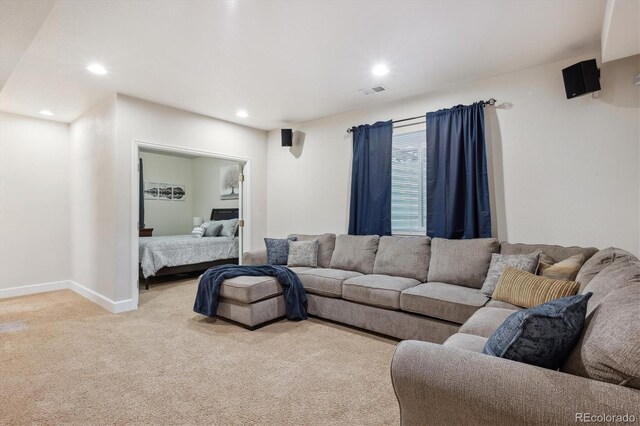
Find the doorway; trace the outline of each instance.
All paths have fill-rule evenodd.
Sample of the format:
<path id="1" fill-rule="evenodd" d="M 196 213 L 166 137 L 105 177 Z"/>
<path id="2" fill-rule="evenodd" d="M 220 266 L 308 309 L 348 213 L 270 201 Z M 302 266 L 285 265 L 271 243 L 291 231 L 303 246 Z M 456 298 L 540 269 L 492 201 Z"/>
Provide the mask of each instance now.
<path id="1" fill-rule="evenodd" d="M 236 244 L 232 252 L 223 247 L 216 251 L 211 260 L 225 262 L 226 256 L 237 253 L 237 262 L 241 263 L 242 254 L 249 245 L 251 238 L 250 204 L 251 164 L 249 159 L 212 152 L 133 140 L 133 154 L 131 220 L 132 227 L 131 244 L 132 255 L 131 266 L 132 293 L 137 305 L 142 265 L 140 255 L 151 250 L 141 246 L 151 243 L 155 245 L 169 243 L 163 240 L 183 238 L 187 243 L 193 240 L 192 232 L 209 224 L 237 217 L 237 233 L 231 238 Z M 184 269 L 189 270 L 189 265 L 196 267 L 197 256 L 202 256 L 199 250 L 194 257 L 187 253 L 180 253 L 186 264 Z M 147 267 L 146 274 L 153 274 L 154 270 Z M 214 243 L 213 239 L 198 242 Z M 144 214 L 139 208 L 144 205 Z M 161 266 L 154 264 L 153 268 Z"/>

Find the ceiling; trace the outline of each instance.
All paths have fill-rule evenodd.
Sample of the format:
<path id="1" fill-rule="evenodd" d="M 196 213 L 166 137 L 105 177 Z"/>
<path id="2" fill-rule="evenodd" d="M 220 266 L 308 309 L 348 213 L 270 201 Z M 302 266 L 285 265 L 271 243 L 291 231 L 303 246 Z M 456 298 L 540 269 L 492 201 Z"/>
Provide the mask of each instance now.
<path id="1" fill-rule="evenodd" d="M 15 65 L 0 94 L 0 109 L 34 117 L 44 108 L 55 112 L 54 120 L 70 122 L 113 93 L 121 93 L 261 129 L 272 129 L 406 97 L 460 82 L 496 75 L 599 50 L 606 0 L 373 1 L 135 1 L 79 1 L 59 0 L 43 20 L 41 27 Z M 1 1 L 2 25 L 11 25 L 10 33 L 19 31 L 10 14 L 20 14 Z M 24 37 L 6 37 L 3 29 L 0 51 L 24 44 Z M 85 68 L 90 62 L 101 62 L 110 72 L 105 76 L 92 75 Z M 357 90 L 382 83 L 388 91 L 366 97 Z M 387 63 L 391 73 L 382 77 L 372 76 L 371 67 L 379 62 Z M 242 119 L 235 116 L 237 109 L 247 109 L 249 117 Z M 49 2 L 43 2 L 38 15 L 45 13 Z"/>
<path id="2" fill-rule="evenodd" d="M 602 61 L 606 62 L 638 54 L 640 53 L 640 1 L 636 0 L 609 0 L 607 4 L 601 38 L 602 48 Z"/>
<path id="3" fill-rule="evenodd" d="M 25 0 L 21 1 L 9 0 L 0 0 L 0 42 L 0 89 L 2 89 L 16 66 L 36 35 L 55 4 L 55 0 Z"/>

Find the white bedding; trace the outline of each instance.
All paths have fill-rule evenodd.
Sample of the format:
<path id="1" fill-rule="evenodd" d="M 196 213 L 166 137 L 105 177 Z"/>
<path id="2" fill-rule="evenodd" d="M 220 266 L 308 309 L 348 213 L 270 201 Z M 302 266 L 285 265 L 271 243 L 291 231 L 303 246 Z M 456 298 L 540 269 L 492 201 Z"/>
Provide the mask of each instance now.
<path id="1" fill-rule="evenodd" d="M 193 264 L 224 259 L 237 258 L 239 253 L 238 237 L 233 238 L 225 237 L 209 237 L 197 238 L 190 235 L 143 237 L 139 239 L 139 257 L 144 277 L 153 276 L 160 268 Z"/>

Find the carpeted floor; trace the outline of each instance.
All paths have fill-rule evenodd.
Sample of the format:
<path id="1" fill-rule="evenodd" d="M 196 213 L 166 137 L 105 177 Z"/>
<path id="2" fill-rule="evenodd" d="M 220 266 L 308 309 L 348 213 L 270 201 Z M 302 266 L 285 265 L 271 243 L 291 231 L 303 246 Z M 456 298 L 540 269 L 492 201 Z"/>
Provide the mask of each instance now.
<path id="1" fill-rule="evenodd" d="M 390 380 L 389 366 L 397 342 L 315 319 L 295 323 L 284 320 L 253 331 L 219 320 L 207 319 L 192 312 L 196 283 L 193 279 L 155 286 L 141 293 L 139 310 L 114 316 L 71 291 L 61 291 L 9 299 L 0 300 L 0 424 L 214 424 L 333 425 L 398 424 L 399 412 Z"/>

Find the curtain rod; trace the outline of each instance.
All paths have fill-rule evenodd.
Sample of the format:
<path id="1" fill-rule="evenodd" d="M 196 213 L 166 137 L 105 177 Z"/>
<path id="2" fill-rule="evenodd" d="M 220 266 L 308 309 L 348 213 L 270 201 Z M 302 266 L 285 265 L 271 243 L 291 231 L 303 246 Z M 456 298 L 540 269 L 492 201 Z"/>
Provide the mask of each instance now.
<path id="1" fill-rule="evenodd" d="M 392 121 L 392 124 L 399 123 L 407 121 L 409 121 L 425 117 L 425 115 L 420 115 L 422 116 L 419 116 L 408 118 L 401 119 Z M 490 99 L 486 101 L 482 100 L 477 102 L 480 103 L 484 106 L 483 107 L 488 105 L 492 106 L 496 103 L 496 99 L 494 98 L 490 98 Z M 394 126 L 394 128 L 398 128 L 425 123 L 426 122 L 418 122 L 420 123 L 415 123 L 399 126 Z M 351 127 L 353 128 L 347 129 L 347 133 L 352 133 L 352 132 L 355 127 Z"/>

